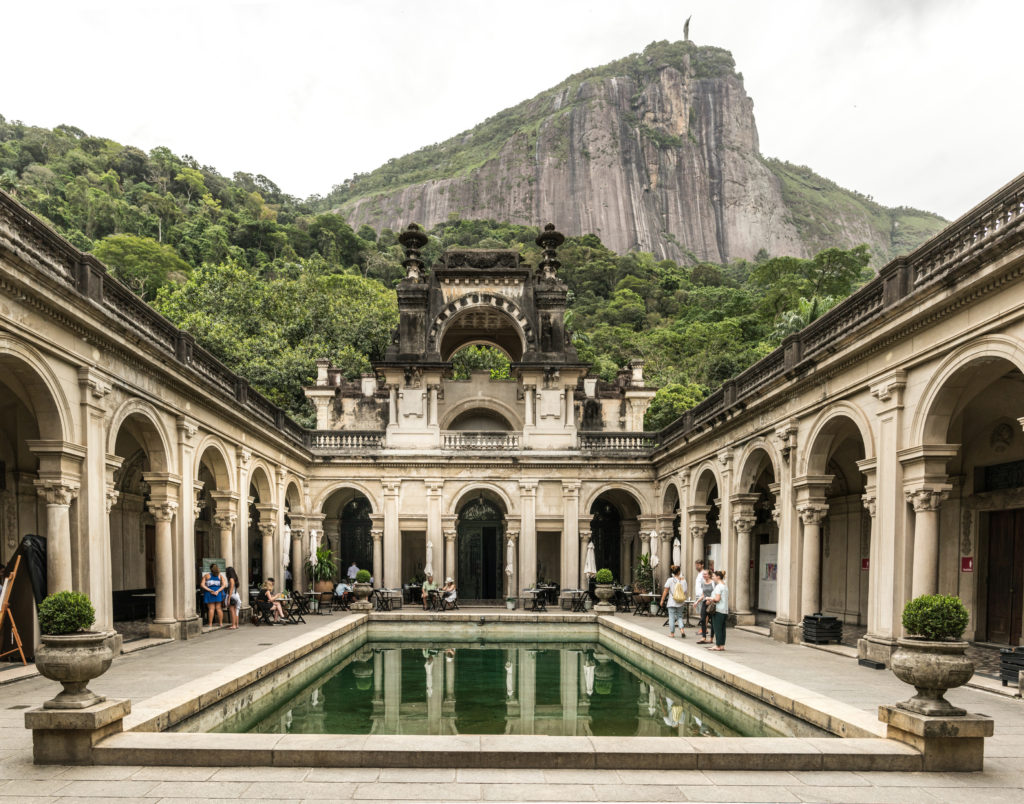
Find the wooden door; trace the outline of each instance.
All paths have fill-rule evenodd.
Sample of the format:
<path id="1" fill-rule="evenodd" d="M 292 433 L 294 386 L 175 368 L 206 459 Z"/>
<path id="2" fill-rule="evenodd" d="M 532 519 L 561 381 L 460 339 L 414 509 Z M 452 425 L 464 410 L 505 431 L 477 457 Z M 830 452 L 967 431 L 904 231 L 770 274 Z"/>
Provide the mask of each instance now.
<path id="1" fill-rule="evenodd" d="M 989 517 L 989 539 L 986 584 L 987 606 L 987 641 L 1011 645 L 1020 645 L 1022 620 L 1024 613 L 1024 510 L 992 512 Z"/>

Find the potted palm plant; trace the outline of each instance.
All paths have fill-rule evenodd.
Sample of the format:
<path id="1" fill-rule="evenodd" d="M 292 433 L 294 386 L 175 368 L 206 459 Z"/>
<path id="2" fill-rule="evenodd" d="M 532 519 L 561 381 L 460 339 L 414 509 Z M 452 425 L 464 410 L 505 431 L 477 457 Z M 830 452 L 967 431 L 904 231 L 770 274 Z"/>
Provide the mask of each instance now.
<path id="1" fill-rule="evenodd" d="M 353 587 L 353 591 L 357 599 L 352 605 L 352 610 L 362 610 L 367 611 L 371 609 L 372 605 L 368 599 L 373 590 L 372 584 L 370 583 L 371 575 L 369 571 L 365 569 L 360 569 L 357 573 Z"/>
<path id="2" fill-rule="evenodd" d="M 113 660 L 113 652 L 108 642 L 114 632 L 89 630 L 95 621 L 95 611 L 87 595 L 71 591 L 62 591 L 49 596 L 39 605 L 38 614 L 42 646 L 36 651 L 35 664 L 41 675 L 62 684 L 64 690 L 54 698 L 44 703 L 44 709 L 82 709 L 104 701 L 105 697 L 97 695 L 86 688 L 88 682 L 106 672 Z"/>
<path id="3" fill-rule="evenodd" d="M 598 570 L 595 576 L 595 593 L 599 600 L 598 604 L 595 606 L 595 610 L 602 613 L 613 613 L 615 609 L 614 605 L 609 602 L 614 595 L 613 583 L 614 579 L 611 570 L 607 568 L 603 568 Z"/>
<path id="4" fill-rule="evenodd" d="M 898 639 L 897 648 L 891 658 L 891 669 L 900 680 L 917 688 L 917 696 L 896 705 L 900 708 L 927 716 L 963 716 L 966 710 L 952 706 L 943 696 L 947 690 L 967 683 L 974 674 L 974 664 L 965 654 L 968 643 L 960 639 L 969 622 L 969 614 L 958 596 L 924 595 L 909 601 L 904 608 L 902 619 L 904 628 L 910 636 Z"/>
<path id="5" fill-rule="evenodd" d="M 319 593 L 332 591 L 334 579 L 337 573 L 337 563 L 330 547 L 326 545 L 318 545 L 315 554 L 315 560 L 312 558 L 308 559 L 305 566 L 310 578 L 313 582 L 315 591 Z"/>

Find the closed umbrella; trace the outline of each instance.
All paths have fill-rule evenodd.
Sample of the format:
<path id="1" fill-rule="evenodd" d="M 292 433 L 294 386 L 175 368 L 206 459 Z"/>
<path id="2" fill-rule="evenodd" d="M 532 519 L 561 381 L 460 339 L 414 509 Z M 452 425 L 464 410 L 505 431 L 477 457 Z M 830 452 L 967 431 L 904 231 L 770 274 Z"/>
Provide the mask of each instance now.
<path id="1" fill-rule="evenodd" d="M 591 697 L 594 693 L 595 665 L 594 661 L 588 659 L 584 665 L 584 673 L 586 689 L 586 694 Z"/>
<path id="2" fill-rule="evenodd" d="M 424 569 L 424 576 L 433 576 L 432 561 L 432 542 L 428 541 L 426 547 L 426 557 Z"/>
<path id="3" fill-rule="evenodd" d="M 515 693 L 514 674 L 514 667 L 511 660 L 506 660 L 505 666 L 506 674 L 506 696 L 510 699 L 514 698 Z"/>
<path id="4" fill-rule="evenodd" d="M 585 560 L 584 575 L 589 578 L 596 576 L 597 571 L 596 566 L 595 550 L 593 540 L 589 540 L 588 543 L 586 556 Z"/>
<path id="5" fill-rule="evenodd" d="M 648 690 L 648 711 L 650 716 L 653 716 L 657 710 L 657 696 L 653 685 L 651 685 Z"/>
<path id="6" fill-rule="evenodd" d="M 507 543 L 506 564 L 505 573 L 510 577 L 514 574 L 514 543 L 512 539 L 509 539 Z"/>
<path id="7" fill-rule="evenodd" d="M 282 565 L 286 567 L 290 566 L 290 552 L 291 530 L 289 525 L 285 523 L 282 533 L 283 537 L 281 541 L 282 557 Z"/>
<path id="8" fill-rule="evenodd" d="M 309 554 L 309 560 L 311 567 L 315 568 L 317 564 L 318 532 L 316 529 L 310 529 Z"/>
<path id="9" fill-rule="evenodd" d="M 656 568 L 659 565 L 660 561 L 658 554 L 658 535 L 656 531 L 652 531 L 650 535 L 650 565 L 652 569 Z"/>
<path id="10" fill-rule="evenodd" d="M 678 537 L 673 541 L 672 560 L 673 564 L 680 566 L 681 564 L 681 543 Z"/>

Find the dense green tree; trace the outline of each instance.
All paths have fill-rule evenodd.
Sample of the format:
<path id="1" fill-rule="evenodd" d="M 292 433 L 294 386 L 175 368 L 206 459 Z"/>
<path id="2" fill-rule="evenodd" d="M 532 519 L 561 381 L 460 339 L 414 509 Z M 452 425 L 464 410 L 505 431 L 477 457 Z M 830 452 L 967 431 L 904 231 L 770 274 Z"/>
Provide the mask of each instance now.
<path id="1" fill-rule="evenodd" d="M 190 267 L 173 249 L 150 238 L 124 234 L 115 234 L 98 241 L 92 249 L 94 255 L 109 267 L 115 277 L 149 302 L 154 300 L 160 288 L 171 282 L 183 282 L 189 273 Z"/>

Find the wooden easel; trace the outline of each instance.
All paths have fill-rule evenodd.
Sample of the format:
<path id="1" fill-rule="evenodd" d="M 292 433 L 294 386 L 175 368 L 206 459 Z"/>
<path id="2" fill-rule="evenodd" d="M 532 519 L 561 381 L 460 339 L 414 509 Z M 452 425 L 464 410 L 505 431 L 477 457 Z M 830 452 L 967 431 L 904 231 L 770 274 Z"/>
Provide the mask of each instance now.
<path id="1" fill-rule="evenodd" d="M 14 569 L 11 574 L 3 579 L 2 591 L 0 591 L 0 624 L 6 615 L 9 621 L 12 635 L 17 647 L 0 654 L 0 659 L 14 653 L 20 654 L 24 666 L 28 664 L 24 654 L 21 639 L 12 613 L 9 606 L 9 601 L 14 582 L 20 566 L 21 556 L 17 555 L 15 561 Z"/>

